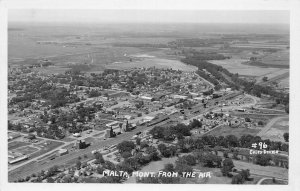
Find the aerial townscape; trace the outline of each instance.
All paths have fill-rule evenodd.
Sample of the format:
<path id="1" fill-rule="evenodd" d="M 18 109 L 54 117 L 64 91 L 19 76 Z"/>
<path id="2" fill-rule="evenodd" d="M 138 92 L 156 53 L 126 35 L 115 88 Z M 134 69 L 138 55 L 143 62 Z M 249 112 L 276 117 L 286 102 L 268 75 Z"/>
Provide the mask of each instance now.
<path id="1" fill-rule="evenodd" d="M 8 31 L 8 181 L 18 183 L 110 183 L 197 184 L 273 184 L 288 185 L 289 153 L 289 25 L 232 24 L 170 23 L 165 24 L 145 23 L 125 23 L 117 24 L 89 23 L 73 24 L 8 22 Z"/>

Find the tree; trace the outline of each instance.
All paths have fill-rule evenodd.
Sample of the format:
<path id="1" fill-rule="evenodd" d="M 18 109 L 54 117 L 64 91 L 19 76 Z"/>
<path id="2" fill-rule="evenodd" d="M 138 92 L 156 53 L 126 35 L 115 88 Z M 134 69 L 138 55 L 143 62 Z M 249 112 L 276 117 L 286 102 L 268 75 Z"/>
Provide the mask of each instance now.
<path id="1" fill-rule="evenodd" d="M 259 125 L 261 126 L 265 124 L 261 121 L 259 121 L 258 124 Z"/>
<path id="2" fill-rule="evenodd" d="M 54 175 L 58 170 L 58 165 L 57 167 L 56 165 L 48 169 L 48 171 L 46 175 L 48 177 L 50 177 Z"/>
<path id="3" fill-rule="evenodd" d="M 141 138 L 138 137 L 136 140 L 136 144 L 139 145 L 141 144 Z"/>
<path id="4" fill-rule="evenodd" d="M 103 167 L 99 166 L 98 166 L 96 170 L 98 174 L 102 174 L 105 169 Z"/>
<path id="5" fill-rule="evenodd" d="M 285 107 L 285 112 L 288 113 L 289 113 L 289 105 L 288 103 Z"/>
<path id="6" fill-rule="evenodd" d="M 132 155 L 130 152 L 126 151 L 122 153 L 122 157 L 125 159 L 131 157 Z"/>
<path id="7" fill-rule="evenodd" d="M 184 163 L 190 166 L 192 166 L 196 165 L 196 158 L 192 155 L 185 155 L 183 156 L 178 158 L 178 162 L 180 163 Z"/>
<path id="8" fill-rule="evenodd" d="M 231 184 L 243 184 L 244 182 L 244 180 L 241 174 L 237 174 L 232 177 L 232 181 Z"/>
<path id="9" fill-rule="evenodd" d="M 174 172 L 175 170 L 174 165 L 171 163 L 167 163 L 166 165 L 165 163 L 164 170 L 162 171 L 169 172 Z"/>
<path id="10" fill-rule="evenodd" d="M 76 163 L 76 168 L 79 170 L 81 167 L 81 162 L 78 160 Z"/>
<path id="11" fill-rule="evenodd" d="M 154 160 L 155 161 L 160 159 L 159 154 L 157 150 L 154 146 L 149 146 L 151 147 L 147 147 L 146 151 L 144 152 L 149 155 L 150 159 L 150 160 Z"/>
<path id="12" fill-rule="evenodd" d="M 94 154 L 95 160 L 96 158 L 95 164 L 105 163 L 103 162 L 105 162 L 103 157 L 101 153 L 97 152 Z"/>
<path id="13" fill-rule="evenodd" d="M 122 162 L 122 163 L 116 165 L 116 170 L 119 171 L 123 171 L 129 173 L 131 173 L 135 170 L 127 163 Z"/>
<path id="14" fill-rule="evenodd" d="M 213 168 L 217 166 L 217 167 L 221 166 L 221 161 L 222 161 L 221 157 L 218 156 L 211 153 L 207 153 L 209 154 L 204 155 L 202 161 L 205 164 L 203 165 L 209 167 Z"/>
<path id="15" fill-rule="evenodd" d="M 283 135 L 285 142 L 289 142 L 289 133 L 285 132 L 287 133 L 284 133 Z"/>
<path id="16" fill-rule="evenodd" d="M 47 178 L 47 183 L 54 183 L 54 179 L 50 177 Z"/>
<path id="17" fill-rule="evenodd" d="M 247 117 L 245 118 L 245 122 L 251 122 L 251 119 Z"/>
<path id="18" fill-rule="evenodd" d="M 124 151 L 130 152 L 135 148 L 135 144 L 131 141 L 124 141 L 120 143 L 117 145 L 117 149 L 119 150 L 120 153 L 126 152 Z"/>
<path id="19" fill-rule="evenodd" d="M 268 77 L 265 76 L 261 79 L 265 82 L 268 81 Z"/>
<path id="20" fill-rule="evenodd" d="M 104 165 L 103 163 L 103 168 L 110 170 L 115 170 L 116 169 L 115 164 L 109 161 L 105 161 Z"/>
<path id="21" fill-rule="evenodd" d="M 125 159 L 124 163 L 129 165 L 132 169 L 136 170 L 139 169 L 140 165 L 137 160 L 136 158 L 129 158 Z"/>
<path id="22" fill-rule="evenodd" d="M 247 181 L 249 180 L 250 174 L 250 170 L 248 169 L 244 170 L 246 169 L 242 169 L 240 173 L 243 179 Z"/>
<path id="23" fill-rule="evenodd" d="M 223 175 L 224 176 L 228 176 L 229 172 L 231 172 L 233 167 L 234 167 L 234 165 L 232 159 L 227 158 L 222 162 L 222 166 L 221 171 Z"/>
<path id="24" fill-rule="evenodd" d="M 190 124 L 191 129 L 197 128 L 201 128 L 202 127 L 202 123 L 198 120 L 197 119 L 193 119 L 193 120 Z"/>
<path id="25" fill-rule="evenodd" d="M 143 141 L 142 143 L 141 141 L 140 148 L 142 149 L 146 147 L 150 147 L 149 146 L 147 141 Z"/>
<path id="26" fill-rule="evenodd" d="M 162 153 L 167 149 L 166 145 L 162 143 L 158 145 L 158 150 Z"/>
<path id="27" fill-rule="evenodd" d="M 259 154 L 255 156 L 256 165 L 257 164 L 258 164 L 262 166 L 267 166 L 272 158 L 271 156 L 266 154 L 262 155 Z"/>
<path id="28" fill-rule="evenodd" d="M 176 163 L 175 170 L 175 171 L 181 174 L 183 173 L 181 172 L 193 172 L 193 171 L 192 167 L 184 163 L 176 162 L 175 165 Z"/>

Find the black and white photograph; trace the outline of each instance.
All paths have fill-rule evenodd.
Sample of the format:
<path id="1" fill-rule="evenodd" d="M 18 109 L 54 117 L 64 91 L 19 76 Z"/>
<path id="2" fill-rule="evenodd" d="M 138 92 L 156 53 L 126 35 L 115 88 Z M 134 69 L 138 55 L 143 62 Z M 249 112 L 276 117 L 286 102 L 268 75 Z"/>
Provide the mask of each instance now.
<path id="1" fill-rule="evenodd" d="M 1 108 L 4 112 L 1 137 L 7 144 L 1 152 L 1 162 L 5 161 L 5 182 L 22 188 L 22 185 L 41 185 L 47 188 L 48 183 L 68 183 L 72 185 L 94 185 L 100 189 L 102 184 L 186 184 L 197 184 L 200 190 L 202 184 L 215 185 L 258 185 L 260 190 L 269 185 L 292 189 L 290 178 L 296 176 L 291 173 L 292 167 L 290 153 L 296 154 L 296 135 L 291 131 L 299 126 L 290 122 L 290 108 L 298 104 L 290 101 L 290 93 L 296 90 L 289 87 L 292 83 L 290 66 L 293 43 L 291 39 L 292 12 L 290 6 L 293 1 L 276 1 L 287 6 L 272 9 L 268 7 L 236 9 L 223 9 L 219 6 L 215 9 L 199 9 L 201 2 L 194 9 L 146 8 L 79 8 L 47 8 L 31 7 L 21 8 L 7 7 L 6 12 L 6 57 L 4 85 L 7 90 L 1 98 Z M 298 115 L 297 111 L 291 110 L 291 115 Z"/>

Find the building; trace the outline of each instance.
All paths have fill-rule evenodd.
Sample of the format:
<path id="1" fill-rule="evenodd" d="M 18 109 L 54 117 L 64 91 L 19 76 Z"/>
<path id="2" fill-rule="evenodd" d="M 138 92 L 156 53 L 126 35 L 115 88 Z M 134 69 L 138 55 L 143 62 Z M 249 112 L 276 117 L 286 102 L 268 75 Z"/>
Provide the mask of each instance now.
<path id="1" fill-rule="evenodd" d="M 187 99 L 188 97 L 189 96 L 179 95 L 173 95 L 172 97 L 175 99 Z"/>
<path id="2" fill-rule="evenodd" d="M 86 140 L 80 140 L 75 143 L 75 148 L 80 149 L 84 149 L 88 147 L 89 146 L 91 145 L 89 144 L 88 144 L 84 141 Z"/>
<path id="3" fill-rule="evenodd" d="M 61 156 L 67 154 L 68 154 L 68 150 L 66 149 L 61 149 L 58 151 L 58 155 Z"/>
<path id="4" fill-rule="evenodd" d="M 26 155 L 19 157 L 13 160 L 11 160 L 7 163 L 12 164 L 28 159 L 28 156 Z"/>
<path id="5" fill-rule="evenodd" d="M 76 137 L 80 137 L 82 135 L 79 133 L 74 133 L 73 136 Z"/>
<path id="6" fill-rule="evenodd" d="M 12 133 L 11 132 L 8 136 L 8 140 L 10 140 L 20 137 L 21 135 L 17 133 L 18 134 Z"/>

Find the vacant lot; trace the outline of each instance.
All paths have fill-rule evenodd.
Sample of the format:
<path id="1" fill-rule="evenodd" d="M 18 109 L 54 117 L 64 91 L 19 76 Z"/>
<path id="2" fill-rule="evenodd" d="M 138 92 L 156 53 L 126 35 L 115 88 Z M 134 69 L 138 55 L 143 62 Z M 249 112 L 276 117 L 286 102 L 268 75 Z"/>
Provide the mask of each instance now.
<path id="1" fill-rule="evenodd" d="M 269 139 L 273 141 L 278 141 L 285 142 L 283 136 L 283 135 L 285 132 L 289 132 L 289 118 L 284 118 L 284 119 L 277 121 L 262 137 L 262 138 L 267 139 Z"/>
<path id="2" fill-rule="evenodd" d="M 36 152 L 29 157 L 34 158 L 50 151 L 64 144 L 62 142 L 50 141 L 46 141 L 47 145 L 44 144 L 46 143 L 42 143 L 35 146 L 37 146 L 41 148 L 41 150 L 40 150 L 37 152 Z"/>
<path id="3" fill-rule="evenodd" d="M 233 162 L 236 168 L 239 169 L 248 169 L 250 170 L 250 174 L 272 177 L 283 179 L 288 179 L 288 169 L 279 167 L 267 166 L 263 166 L 257 165 L 250 163 L 245 162 L 236 160 L 233 161 Z"/>
<path id="4" fill-rule="evenodd" d="M 16 152 L 22 153 L 24 155 L 29 155 L 39 150 L 37 149 L 39 148 L 37 148 L 30 146 L 26 146 L 13 150 Z"/>
<path id="5" fill-rule="evenodd" d="M 12 141 L 14 142 L 9 142 L 8 145 L 8 150 L 10 150 L 18 148 L 23 146 L 30 145 L 30 143 L 23 142 L 19 141 Z"/>
<path id="6" fill-rule="evenodd" d="M 206 135 L 220 136 L 235 135 L 237 137 L 241 137 L 243 135 L 249 134 L 255 136 L 260 130 L 259 128 L 255 129 L 243 128 L 233 128 L 228 126 L 224 126 L 213 130 Z"/>

